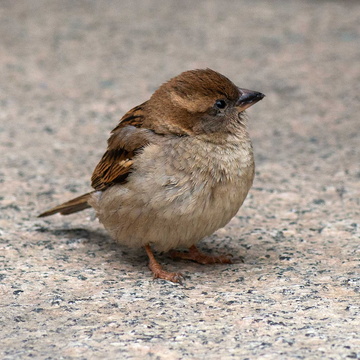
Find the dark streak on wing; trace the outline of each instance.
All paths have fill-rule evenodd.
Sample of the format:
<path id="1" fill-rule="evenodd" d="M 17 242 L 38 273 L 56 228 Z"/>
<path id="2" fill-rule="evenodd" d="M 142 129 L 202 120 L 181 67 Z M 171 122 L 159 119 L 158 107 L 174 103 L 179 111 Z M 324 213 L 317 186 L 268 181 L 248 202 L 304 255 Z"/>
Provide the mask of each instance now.
<path id="1" fill-rule="evenodd" d="M 110 138 L 108 140 L 108 146 L 107 150 L 93 172 L 92 179 L 92 187 L 96 190 L 103 190 L 116 183 L 124 183 L 129 174 L 130 174 L 134 156 L 144 146 L 148 144 L 145 140 L 141 145 L 137 140 L 137 147 L 135 147 L 130 143 L 126 145 L 126 141 L 122 142 L 122 146 L 119 145 L 119 136 L 121 141 L 122 129 L 127 126 L 132 126 L 138 128 L 142 127 L 144 120 L 144 110 L 143 110 L 145 103 L 144 103 L 132 109 L 124 115 L 117 126 L 112 130 Z"/>

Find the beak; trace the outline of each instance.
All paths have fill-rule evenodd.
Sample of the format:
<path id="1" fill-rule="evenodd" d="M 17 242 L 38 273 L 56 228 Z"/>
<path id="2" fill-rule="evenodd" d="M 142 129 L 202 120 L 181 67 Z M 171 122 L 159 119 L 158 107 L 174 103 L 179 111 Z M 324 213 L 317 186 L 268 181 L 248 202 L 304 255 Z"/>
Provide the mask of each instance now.
<path id="1" fill-rule="evenodd" d="M 240 111 L 244 111 L 245 110 L 256 103 L 261 100 L 265 97 L 265 95 L 259 92 L 240 88 L 238 88 L 240 95 L 238 101 L 237 99 L 236 107 L 238 107 Z"/>

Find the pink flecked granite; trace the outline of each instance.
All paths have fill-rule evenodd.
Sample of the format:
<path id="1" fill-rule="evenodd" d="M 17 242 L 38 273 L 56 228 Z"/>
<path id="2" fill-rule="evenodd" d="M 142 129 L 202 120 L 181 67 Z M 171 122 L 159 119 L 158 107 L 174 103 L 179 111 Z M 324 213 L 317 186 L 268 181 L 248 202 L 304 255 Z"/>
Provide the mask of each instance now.
<path id="1" fill-rule="evenodd" d="M 5 0 L 0 2 L 0 257 L 0 359 L 360 359 L 360 269 L 359 265 L 360 187 L 360 2 L 356 1 L 233 0 L 183 1 L 141 0 L 137 1 Z M 225 74 L 240 86 L 264 92 L 267 97 L 248 111 L 257 167 L 255 183 L 243 207 L 229 225 L 201 243 L 203 251 L 234 254 L 234 265 L 205 266 L 173 259 L 158 253 L 158 259 L 170 270 L 185 273 L 184 286 L 151 279 L 145 252 L 121 248 L 111 240 L 89 210 L 72 216 L 37 219 L 37 214 L 51 206 L 87 191 L 92 170 L 104 152 L 109 132 L 126 110 L 146 100 L 159 84 L 184 70 L 209 67 Z"/>

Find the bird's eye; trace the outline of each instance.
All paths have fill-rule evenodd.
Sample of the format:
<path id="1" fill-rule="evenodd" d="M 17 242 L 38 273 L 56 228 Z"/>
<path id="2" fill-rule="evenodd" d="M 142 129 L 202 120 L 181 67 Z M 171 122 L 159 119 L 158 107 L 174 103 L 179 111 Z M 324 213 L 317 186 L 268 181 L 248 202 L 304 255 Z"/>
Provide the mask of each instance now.
<path id="1" fill-rule="evenodd" d="M 227 105 L 225 101 L 223 100 L 216 100 L 215 104 L 215 108 L 216 107 L 219 109 L 224 109 L 226 106 Z"/>

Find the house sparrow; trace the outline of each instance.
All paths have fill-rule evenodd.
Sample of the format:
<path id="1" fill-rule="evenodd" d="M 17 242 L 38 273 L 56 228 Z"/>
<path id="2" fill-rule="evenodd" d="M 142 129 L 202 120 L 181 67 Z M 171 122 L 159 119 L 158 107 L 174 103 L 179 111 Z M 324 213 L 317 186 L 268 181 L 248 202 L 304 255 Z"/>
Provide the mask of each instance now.
<path id="1" fill-rule="evenodd" d="M 154 257 L 151 246 L 161 251 L 168 251 L 177 248 L 189 248 L 187 253 L 173 251 L 171 255 L 205 264 L 222 263 L 231 263 L 229 256 L 211 256 L 201 253 L 196 246 L 199 241 L 227 224 L 240 208 L 252 184 L 254 176 L 254 163 L 252 145 L 247 130 L 244 110 L 263 99 L 264 95 L 258 92 L 239 88 L 224 76 L 210 69 L 185 71 L 165 83 L 145 102 L 126 113 L 111 133 L 106 151 L 93 173 L 92 180 L 93 191 L 57 206 L 38 216 L 43 217 L 58 213 L 65 215 L 93 207 L 101 223 L 118 243 L 133 247 L 144 247 L 149 258 L 149 266 L 155 277 L 180 283 L 183 275 L 165 271 Z"/>

